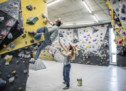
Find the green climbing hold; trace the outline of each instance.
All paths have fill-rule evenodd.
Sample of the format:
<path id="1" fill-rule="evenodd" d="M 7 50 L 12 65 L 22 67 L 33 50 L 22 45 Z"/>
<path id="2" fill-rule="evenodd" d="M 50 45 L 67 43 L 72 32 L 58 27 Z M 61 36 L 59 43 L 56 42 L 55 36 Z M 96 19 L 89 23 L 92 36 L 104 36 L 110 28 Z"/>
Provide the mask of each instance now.
<path id="1" fill-rule="evenodd" d="M 34 16 L 36 17 L 32 17 L 28 18 L 26 23 L 32 25 L 34 24 L 39 20 L 38 17 Z"/>

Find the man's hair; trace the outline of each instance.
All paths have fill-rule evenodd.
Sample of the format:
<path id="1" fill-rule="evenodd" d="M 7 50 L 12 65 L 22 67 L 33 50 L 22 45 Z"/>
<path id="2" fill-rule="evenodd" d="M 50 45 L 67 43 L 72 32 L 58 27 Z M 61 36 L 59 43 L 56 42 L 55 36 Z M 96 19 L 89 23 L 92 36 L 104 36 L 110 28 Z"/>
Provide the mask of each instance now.
<path id="1" fill-rule="evenodd" d="M 57 26 L 60 27 L 61 25 L 62 24 L 60 20 L 57 21 Z"/>

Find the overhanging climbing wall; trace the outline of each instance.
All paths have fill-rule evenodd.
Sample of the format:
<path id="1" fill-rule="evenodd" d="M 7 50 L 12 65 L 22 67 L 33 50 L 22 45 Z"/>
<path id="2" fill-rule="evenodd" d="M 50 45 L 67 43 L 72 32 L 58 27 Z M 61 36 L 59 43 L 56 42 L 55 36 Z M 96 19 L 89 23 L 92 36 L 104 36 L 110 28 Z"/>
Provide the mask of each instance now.
<path id="1" fill-rule="evenodd" d="M 126 21 L 125 23 L 126 19 L 126 11 L 125 13 L 126 7 L 126 1 L 124 0 L 108 0 L 107 3 L 107 4 L 109 8 L 111 18 L 111 22 L 115 35 L 115 41 L 117 45 L 122 46 L 120 45 L 125 45 L 126 43 Z"/>
<path id="2" fill-rule="evenodd" d="M 108 0 L 107 3 L 107 4 L 109 8 L 111 18 L 111 22 L 113 29 L 113 30 L 115 34 L 115 42 L 117 45 L 117 65 L 120 66 L 126 66 L 126 60 L 125 62 L 126 56 L 126 0 Z"/>
<path id="3" fill-rule="evenodd" d="M 39 40 L 34 40 L 34 43 L 32 43 L 30 42 L 33 37 L 33 36 L 28 35 L 28 31 L 35 31 L 39 28 L 45 26 L 44 22 L 43 24 L 43 19 L 41 15 L 43 13 L 47 13 L 46 3 L 45 0 L 21 0 L 21 8 L 22 10 L 20 14 L 22 14 L 22 18 L 21 19 L 23 23 L 24 34 L 23 35 L 27 37 L 23 37 L 21 36 L 17 38 L 17 39 L 12 42 L 15 46 L 14 48 L 10 48 L 10 44 L 6 46 L 6 47 L 1 50 L 0 49 L 0 54 L 3 54 L 14 50 L 28 46 L 33 44 L 44 40 L 44 35 L 41 36 L 43 37 Z M 38 20 L 35 24 L 31 25 L 30 25 L 26 23 L 27 19 L 31 17 L 36 17 L 34 16 L 38 17 Z M 32 5 L 32 10 L 29 10 L 25 7 L 29 5 Z"/>
<path id="4" fill-rule="evenodd" d="M 8 1 L 9 0 L 0 0 L 0 4 L 1 3 Z"/>

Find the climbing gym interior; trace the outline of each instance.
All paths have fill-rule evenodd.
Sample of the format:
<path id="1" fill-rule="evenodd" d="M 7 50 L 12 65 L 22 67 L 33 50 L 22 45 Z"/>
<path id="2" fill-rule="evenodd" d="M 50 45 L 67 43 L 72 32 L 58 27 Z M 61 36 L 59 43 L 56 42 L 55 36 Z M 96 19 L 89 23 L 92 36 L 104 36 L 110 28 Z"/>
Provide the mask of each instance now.
<path id="1" fill-rule="evenodd" d="M 66 90 L 67 91 L 126 91 L 125 81 L 126 69 L 126 0 L 0 0 L 0 91 L 62 91 Z"/>

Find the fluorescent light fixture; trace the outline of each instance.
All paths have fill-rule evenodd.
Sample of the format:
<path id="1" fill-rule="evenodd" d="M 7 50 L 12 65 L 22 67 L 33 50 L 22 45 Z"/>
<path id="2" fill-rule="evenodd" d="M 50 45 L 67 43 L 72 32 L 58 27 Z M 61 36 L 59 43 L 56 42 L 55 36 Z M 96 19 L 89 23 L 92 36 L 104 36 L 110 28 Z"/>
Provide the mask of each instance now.
<path id="1" fill-rule="evenodd" d="M 88 24 L 93 24 L 95 22 L 79 22 L 81 23 L 76 23 L 76 25 Z"/>
<path id="2" fill-rule="evenodd" d="M 63 26 L 70 26 L 74 24 L 71 23 L 65 23 L 67 24 L 63 24 Z"/>
<path id="3" fill-rule="evenodd" d="M 92 12 L 84 0 L 83 3 L 89 12 L 89 13 L 93 13 Z"/>
<path id="4" fill-rule="evenodd" d="M 62 0 L 56 0 L 52 2 L 48 4 L 47 3 L 47 7 L 48 7 L 55 4 L 56 3 Z"/>
<path id="5" fill-rule="evenodd" d="M 97 23 L 98 21 L 98 20 L 94 14 L 93 16 L 94 19 Z"/>

